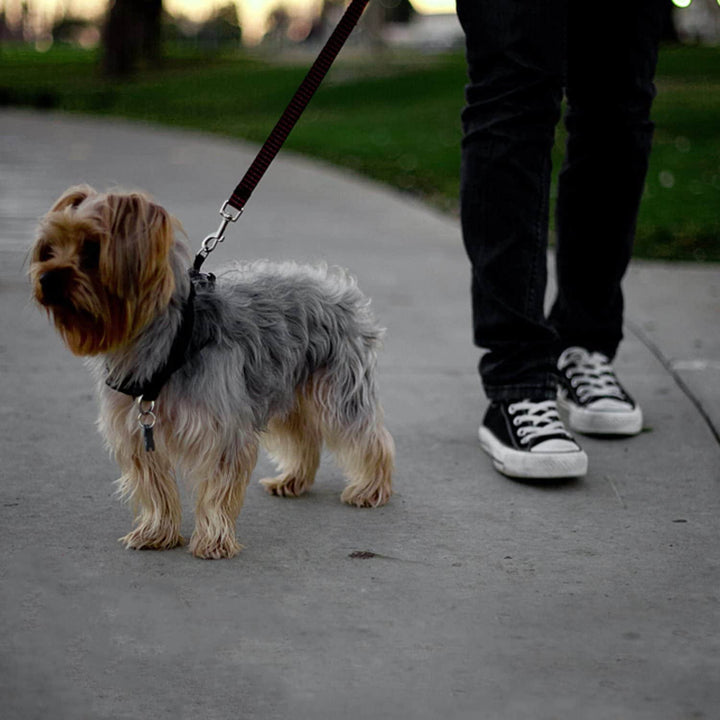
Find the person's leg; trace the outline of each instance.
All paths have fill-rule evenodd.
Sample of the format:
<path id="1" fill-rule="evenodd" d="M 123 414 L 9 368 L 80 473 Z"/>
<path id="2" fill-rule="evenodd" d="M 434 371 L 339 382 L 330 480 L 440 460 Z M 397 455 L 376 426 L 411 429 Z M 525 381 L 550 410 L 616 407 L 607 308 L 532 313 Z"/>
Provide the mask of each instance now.
<path id="1" fill-rule="evenodd" d="M 591 12 L 581 3 L 570 3 L 568 18 L 567 112 L 565 121 L 568 133 L 565 161 L 559 177 L 557 212 L 557 256 L 558 296 L 549 318 L 560 339 L 559 349 L 576 346 L 599 352 L 612 359 L 622 338 L 623 304 L 621 282 L 630 260 L 639 205 L 643 191 L 653 133 L 650 110 L 655 93 L 653 82 L 662 17 L 662 0 L 627 0 L 619 14 L 604 11 Z"/>
<path id="2" fill-rule="evenodd" d="M 472 295 L 475 344 L 489 351 L 481 358 L 480 371 L 486 394 L 491 401 L 479 431 L 480 444 L 493 459 L 496 468 L 508 476 L 530 479 L 576 477 L 587 472 L 587 456 L 569 436 L 558 415 L 555 402 L 556 384 L 553 353 L 556 336 L 544 316 L 551 152 L 562 99 L 567 0 L 527 3 L 516 0 L 458 0 L 458 14 L 466 34 L 469 78 L 463 120 L 461 214 L 464 242 L 472 267 Z"/>
<path id="3" fill-rule="evenodd" d="M 568 19 L 567 142 L 565 163 L 560 174 L 557 213 L 557 258 L 558 296 L 549 318 L 559 337 L 559 405 L 567 412 L 569 425 L 575 431 L 596 434 L 638 434 L 643 426 L 642 410 L 617 380 L 611 361 L 622 338 L 623 308 L 622 280 L 630 260 L 639 206 L 643 191 L 653 133 L 650 111 L 655 92 L 653 82 L 662 17 L 662 0 L 628 0 L 620 15 L 590 13 L 577 4 L 571 4 Z"/>
<path id="4" fill-rule="evenodd" d="M 554 398 L 553 355 L 555 334 L 544 318 L 549 187 L 551 172 L 551 151 L 562 98 L 567 0 L 527 3 L 516 0 L 457 0 L 458 15 L 466 34 L 469 83 L 466 89 L 467 104 L 463 112 L 463 131 L 461 189 L 461 218 L 465 247 L 472 265 L 472 301 L 475 344 L 489 351 L 481 359 L 480 370 L 485 391 L 490 400 L 529 398 L 535 400 Z"/>

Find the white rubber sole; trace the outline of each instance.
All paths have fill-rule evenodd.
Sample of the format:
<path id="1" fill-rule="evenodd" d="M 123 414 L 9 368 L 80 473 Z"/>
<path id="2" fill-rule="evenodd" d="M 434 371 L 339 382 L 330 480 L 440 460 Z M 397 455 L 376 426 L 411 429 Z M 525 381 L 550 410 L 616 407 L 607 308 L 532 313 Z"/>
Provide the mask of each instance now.
<path id="1" fill-rule="evenodd" d="M 540 452 L 520 451 L 506 446 L 502 443 L 485 427 L 481 426 L 479 430 L 479 437 L 482 448 L 492 458 L 495 468 L 503 474 L 509 477 L 527 479 L 553 479 L 583 477 L 587 472 L 588 460 L 586 453 L 581 449 L 565 452 Z"/>
<path id="2" fill-rule="evenodd" d="M 575 432 L 592 435 L 636 435 L 642 431 L 643 423 L 643 417 L 641 409 L 637 405 L 634 409 L 626 411 L 590 410 L 578 406 L 559 395 L 557 399 L 558 408 L 567 414 L 569 428 Z"/>

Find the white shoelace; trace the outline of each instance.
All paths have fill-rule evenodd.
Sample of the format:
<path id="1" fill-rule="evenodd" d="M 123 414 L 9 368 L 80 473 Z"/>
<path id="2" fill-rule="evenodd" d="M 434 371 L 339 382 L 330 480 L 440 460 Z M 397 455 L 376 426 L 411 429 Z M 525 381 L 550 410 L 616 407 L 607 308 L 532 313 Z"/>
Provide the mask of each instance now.
<path id="1" fill-rule="evenodd" d="M 599 352 L 588 353 L 585 349 L 572 347 L 564 351 L 558 361 L 558 367 L 566 376 L 577 393 L 578 399 L 582 402 L 588 402 L 598 398 L 611 398 L 627 402 L 627 398 L 618 381 L 608 358 Z"/>
<path id="2" fill-rule="evenodd" d="M 508 410 L 513 419 L 513 423 L 517 428 L 517 435 L 523 445 L 527 444 L 532 440 L 540 437 L 561 435 L 566 438 L 571 439 L 559 416 L 555 400 L 536 402 L 526 400 L 519 402 L 513 403 L 508 406 Z"/>

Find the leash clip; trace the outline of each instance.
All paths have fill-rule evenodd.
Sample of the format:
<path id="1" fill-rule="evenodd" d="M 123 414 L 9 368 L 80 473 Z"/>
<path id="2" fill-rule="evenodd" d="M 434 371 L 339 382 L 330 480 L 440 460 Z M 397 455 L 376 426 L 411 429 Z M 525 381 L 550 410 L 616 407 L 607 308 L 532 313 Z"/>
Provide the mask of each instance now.
<path id="1" fill-rule="evenodd" d="M 244 210 L 232 207 L 227 200 L 218 211 L 222 219 L 216 232 L 209 235 L 202 241 L 201 248 L 196 257 L 195 264 L 195 268 L 197 271 L 202 263 L 217 246 L 218 244 L 223 242 L 225 238 L 224 233 L 227 226 L 230 222 L 236 222 Z"/>
<path id="2" fill-rule="evenodd" d="M 201 250 L 206 257 L 213 251 L 218 244 L 224 241 L 224 233 L 227 226 L 230 222 L 236 222 L 242 213 L 242 210 L 235 209 L 230 206 L 227 200 L 218 212 L 222 219 L 217 231 L 209 235 L 202 241 Z M 235 210 L 234 214 L 229 209 Z"/>

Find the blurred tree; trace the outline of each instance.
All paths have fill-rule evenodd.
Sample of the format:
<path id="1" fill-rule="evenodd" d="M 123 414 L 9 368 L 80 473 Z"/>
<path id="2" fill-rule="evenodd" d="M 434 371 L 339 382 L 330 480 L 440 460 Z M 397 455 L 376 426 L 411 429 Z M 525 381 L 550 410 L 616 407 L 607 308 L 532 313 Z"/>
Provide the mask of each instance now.
<path id="1" fill-rule="evenodd" d="M 54 21 L 51 31 L 54 42 L 66 44 L 76 44 L 84 33 L 93 27 L 92 21 L 86 18 L 65 15 Z"/>
<path id="2" fill-rule="evenodd" d="M 241 30 L 236 5 L 232 1 L 216 9 L 207 21 L 200 28 L 197 37 L 201 45 L 215 49 L 227 45 L 239 45 L 241 41 Z"/>
<path id="3" fill-rule="evenodd" d="M 103 34 L 103 69 L 105 74 L 111 76 L 129 76 L 141 65 L 152 66 L 159 64 L 161 57 L 161 34 L 162 0 L 111 0 L 108 11 Z"/>
<path id="4" fill-rule="evenodd" d="M 286 42 L 287 36 L 291 21 L 291 17 L 289 11 L 284 5 L 280 4 L 272 9 L 267 18 L 267 28 L 263 38 L 263 44 L 281 45 Z"/>
<path id="5" fill-rule="evenodd" d="M 674 43 L 679 41 L 679 37 L 674 18 L 675 6 L 672 0 L 664 0 L 663 14 L 664 12 L 663 22 L 662 41 Z"/>
<path id="6" fill-rule="evenodd" d="M 8 40 L 13 39 L 13 32 L 9 26 L 6 19 L 5 9 L 4 6 L 0 12 L 0 43 Z"/>
<path id="7" fill-rule="evenodd" d="M 383 0 L 382 3 L 385 9 L 385 21 L 392 23 L 408 23 L 413 18 L 415 11 L 410 0 Z"/>

